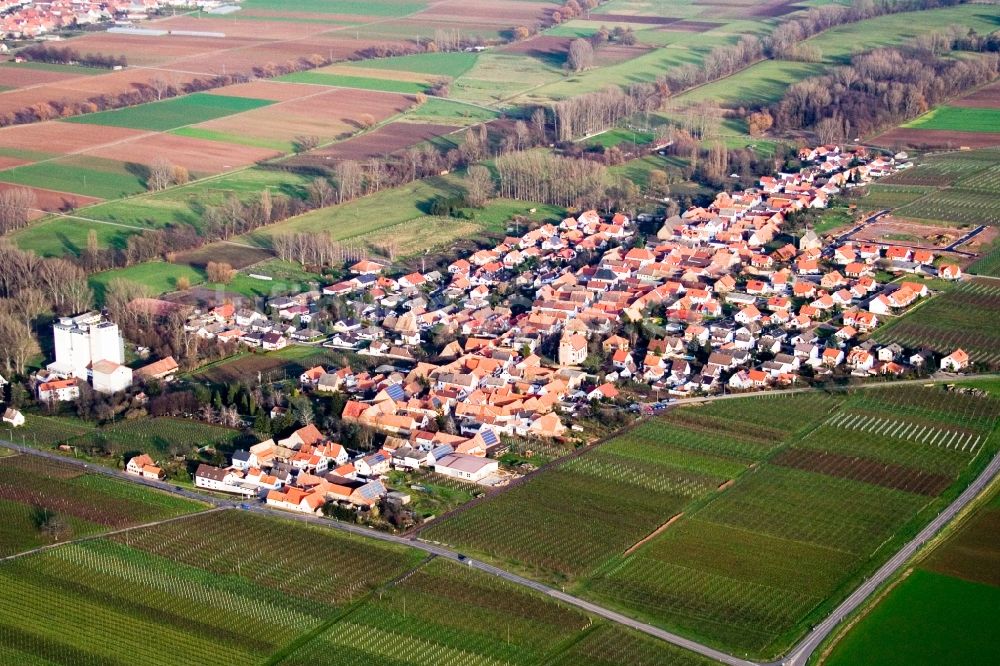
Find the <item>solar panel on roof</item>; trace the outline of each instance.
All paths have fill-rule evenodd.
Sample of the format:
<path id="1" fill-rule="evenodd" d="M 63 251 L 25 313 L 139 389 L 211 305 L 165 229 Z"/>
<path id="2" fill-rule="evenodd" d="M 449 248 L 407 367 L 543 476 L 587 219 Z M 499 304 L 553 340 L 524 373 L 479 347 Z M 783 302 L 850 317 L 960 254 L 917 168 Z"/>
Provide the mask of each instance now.
<path id="1" fill-rule="evenodd" d="M 484 430 L 480 433 L 486 445 L 491 446 L 498 443 L 499 440 L 495 432 L 491 430 Z"/>
<path id="2" fill-rule="evenodd" d="M 400 384 L 394 384 L 389 386 L 385 389 L 388 395 L 394 400 L 401 400 L 405 399 L 406 395 L 404 390 Z"/>

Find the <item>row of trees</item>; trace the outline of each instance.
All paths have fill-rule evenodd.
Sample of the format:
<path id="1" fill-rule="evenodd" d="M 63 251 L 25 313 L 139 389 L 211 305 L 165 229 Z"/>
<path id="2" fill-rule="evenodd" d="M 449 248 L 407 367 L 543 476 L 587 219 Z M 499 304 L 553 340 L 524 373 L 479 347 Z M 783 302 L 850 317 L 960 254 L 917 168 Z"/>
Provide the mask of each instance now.
<path id="1" fill-rule="evenodd" d="M 283 260 L 297 262 L 302 265 L 321 266 L 332 266 L 349 262 L 354 262 L 363 258 L 365 253 L 362 249 L 351 245 L 336 242 L 326 233 L 296 233 L 275 235 L 272 239 L 272 247 L 277 256 Z"/>
<path id="2" fill-rule="evenodd" d="M 127 58 L 123 55 L 118 56 L 95 53 L 82 54 L 72 47 L 48 46 L 44 44 L 29 45 L 18 53 L 31 61 L 61 64 L 77 64 L 90 67 L 111 69 L 115 67 L 127 67 Z"/>
<path id="3" fill-rule="evenodd" d="M 563 157 L 540 151 L 510 153 L 499 157 L 494 161 L 499 178 L 499 194 L 504 197 L 570 207 L 594 201 L 600 197 L 610 180 L 607 168 L 593 161 Z"/>
<path id="4" fill-rule="evenodd" d="M 954 96 L 995 79 L 998 74 L 998 55 L 990 54 L 966 57 L 961 59 L 908 52 L 898 49 L 882 49 L 855 57 L 850 66 L 838 68 L 827 75 L 810 78 L 791 86 L 774 111 L 775 126 L 783 130 L 808 129 L 816 132 L 822 142 L 830 142 L 872 133 L 883 128 L 899 124 Z"/>
<path id="5" fill-rule="evenodd" d="M 77 313 L 90 307 L 93 296 L 83 270 L 69 261 L 58 258 L 40 258 L 32 252 L 26 252 L 15 247 L 5 239 L 0 239 L 0 308 L 0 358 L 8 370 L 23 375 L 27 361 L 40 351 L 32 332 L 34 324 L 45 315 Z"/>
<path id="6" fill-rule="evenodd" d="M 905 12 L 917 11 L 961 4 L 966 0 L 854 0 L 850 5 L 830 4 L 809 9 L 805 14 L 783 22 L 774 29 L 768 39 L 768 52 L 771 57 L 782 59 L 810 59 L 807 48 L 803 46 L 802 42 L 812 36 L 837 26 L 861 21 L 884 15 Z"/>
<path id="7" fill-rule="evenodd" d="M 672 94 L 728 76 L 762 59 L 765 54 L 765 44 L 755 36 L 749 35 L 741 38 L 736 44 L 716 47 L 708 53 L 701 64 L 688 63 L 668 70 L 659 80 L 663 89 Z"/>
<path id="8" fill-rule="evenodd" d="M 12 188 L 0 191 L 0 234 L 5 234 L 11 231 L 27 226 L 30 220 L 31 212 L 38 207 L 37 197 L 34 191 L 29 188 Z"/>
<path id="9" fill-rule="evenodd" d="M 622 120 L 640 112 L 650 112 L 656 110 L 662 103 L 663 99 L 656 85 L 650 84 L 634 84 L 626 90 L 616 86 L 610 86 L 601 91 L 580 95 L 555 103 L 552 108 L 554 114 L 555 134 L 558 141 L 570 141 L 578 137 L 589 135 L 609 129 Z"/>

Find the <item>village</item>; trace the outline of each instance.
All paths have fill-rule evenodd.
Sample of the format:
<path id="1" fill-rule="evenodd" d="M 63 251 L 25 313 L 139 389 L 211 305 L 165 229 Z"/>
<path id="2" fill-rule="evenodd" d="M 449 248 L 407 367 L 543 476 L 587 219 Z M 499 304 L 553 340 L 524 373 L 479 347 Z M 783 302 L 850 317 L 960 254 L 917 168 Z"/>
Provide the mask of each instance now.
<path id="1" fill-rule="evenodd" d="M 17 40 L 24 39 L 56 39 L 61 31 L 84 28 L 95 25 L 111 25 L 128 26 L 152 18 L 163 9 L 174 7 L 199 7 L 213 10 L 224 4 L 216 0 L 104 0 L 100 2 L 91 2 L 87 0 L 57 0 L 47 1 L 25 0 L 4 0 L 0 5 L 0 28 L 4 37 Z"/>
<path id="2" fill-rule="evenodd" d="M 930 296 L 923 278 L 961 279 L 958 265 L 938 262 L 931 252 L 869 243 L 826 243 L 811 228 L 785 243 L 787 218 L 805 209 L 822 208 L 841 191 L 907 167 L 890 157 L 825 146 L 801 151 L 802 171 L 761 178 L 758 187 L 735 193 L 720 192 L 712 204 L 671 217 L 644 240 L 637 222 L 620 213 L 605 218 L 593 210 L 533 229 L 450 263 L 446 270 L 390 276 L 385 263 L 365 258 L 349 266 L 349 277 L 316 290 L 268 299 L 265 313 L 230 303 L 188 315 L 186 332 L 205 339 L 229 340 L 266 354 L 293 345 L 321 345 L 373 360 L 374 369 L 313 366 L 297 377 L 298 390 L 312 397 L 343 395 L 341 419 L 376 435 L 367 450 L 349 451 L 312 424 L 232 453 L 226 466 L 200 464 L 192 477 L 196 488 L 260 500 L 274 507 L 313 514 L 347 510 L 363 514 L 378 506 L 404 507 L 411 497 L 386 485 L 386 474 L 421 470 L 485 488 L 507 484 L 521 472 L 499 465 L 511 438 L 566 441 L 584 430 L 580 424 L 598 404 L 623 412 L 655 412 L 676 398 L 789 387 L 826 378 L 899 377 L 938 370 L 959 372 L 970 364 L 962 349 L 938 360 L 925 351 L 875 343 L 867 334 Z M 42 404 L 77 400 L 84 382 L 103 395 L 126 390 L 135 382 L 172 382 L 179 369 L 174 358 L 161 359 L 133 370 L 126 366 L 121 332 L 103 313 L 91 312 L 54 323 L 55 361 L 35 375 L 34 392 Z M 163 471 L 147 453 L 129 459 L 126 471 L 146 478 L 163 478 Z M 319 327 L 322 299 L 340 299 L 341 309 L 355 313 Z M 9 425 L 23 425 L 25 415 L 8 408 L 3 420 Z M 276 405 L 272 418 L 287 410 Z"/>

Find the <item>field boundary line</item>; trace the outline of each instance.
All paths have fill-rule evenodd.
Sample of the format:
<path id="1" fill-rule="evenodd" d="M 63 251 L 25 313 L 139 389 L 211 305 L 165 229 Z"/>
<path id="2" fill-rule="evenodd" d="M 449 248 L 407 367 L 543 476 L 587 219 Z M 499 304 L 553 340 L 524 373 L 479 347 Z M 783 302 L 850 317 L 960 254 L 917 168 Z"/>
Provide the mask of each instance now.
<path id="1" fill-rule="evenodd" d="M 124 528 L 108 531 L 60 542 L 45 545 L 0 558 L 0 562 L 5 562 L 45 552 L 69 545 L 102 539 L 120 534 L 188 519 L 196 515 L 202 515 L 230 509 L 222 505 L 202 510 Z"/>
<path id="2" fill-rule="evenodd" d="M 664 523 L 658 527 L 652 532 L 634 544 L 624 551 L 623 556 L 626 557 L 630 555 L 642 547 L 642 546 L 661 534 L 675 522 L 681 518 L 684 514 L 684 512 L 679 512 L 673 516 Z"/>

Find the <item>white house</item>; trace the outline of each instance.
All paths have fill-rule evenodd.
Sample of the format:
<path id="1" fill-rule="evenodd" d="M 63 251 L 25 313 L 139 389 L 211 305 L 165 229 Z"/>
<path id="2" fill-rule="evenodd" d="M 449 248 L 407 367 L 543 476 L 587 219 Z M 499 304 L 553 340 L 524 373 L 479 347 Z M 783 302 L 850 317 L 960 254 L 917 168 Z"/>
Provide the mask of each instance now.
<path id="1" fill-rule="evenodd" d="M 44 382 L 38 385 L 37 390 L 38 400 L 42 402 L 65 401 L 72 401 L 77 399 L 80 395 L 79 382 L 78 378 L 74 378 Z"/>
<path id="2" fill-rule="evenodd" d="M 444 475 L 470 482 L 477 483 L 498 471 L 499 464 L 496 460 L 463 454 L 453 453 L 435 461 L 434 472 Z"/>
<path id="3" fill-rule="evenodd" d="M 2 421 L 7 424 L 11 425 L 13 427 L 19 427 L 24 425 L 25 421 L 24 415 L 18 410 L 14 408 L 7 408 L 3 414 Z"/>
<path id="4" fill-rule="evenodd" d="M 969 356 L 963 349 L 958 349 L 941 359 L 940 366 L 941 370 L 955 372 L 965 369 L 969 364 Z"/>
<path id="5" fill-rule="evenodd" d="M 130 474 L 144 478 L 151 479 L 161 479 L 165 477 L 163 470 L 155 464 L 152 458 L 147 454 L 141 454 L 130 459 L 127 464 L 125 471 Z"/>
<path id="6" fill-rule="evenodd" d="M 195 483 L 196 487 L 208 490 L 251 496 L 255 494 L 254 489 L 239 484 L 240 480 L 234 470 L 216 467 L 200 463 L 195 474 Z"/>

